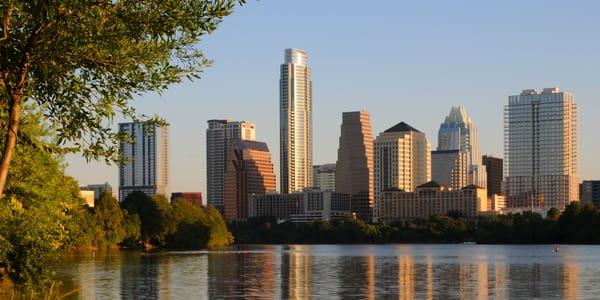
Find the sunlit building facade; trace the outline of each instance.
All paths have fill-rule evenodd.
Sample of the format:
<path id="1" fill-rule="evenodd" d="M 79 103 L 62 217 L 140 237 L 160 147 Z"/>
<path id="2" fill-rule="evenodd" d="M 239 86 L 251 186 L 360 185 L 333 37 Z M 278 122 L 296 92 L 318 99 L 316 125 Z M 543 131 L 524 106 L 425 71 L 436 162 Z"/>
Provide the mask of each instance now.
<path id="1" fill-rule="evenodd" d="M 308 56 L 306 51 L 299 49 L 285 49 L 285 61 L 281 66 L 280 91 L 280 190 L 283 194 L 302 190 L 313 186 L 312 169 L 313 162 L 312 119 L 312 87 L 311 70 L 308 64 Z"/>
<path id="2" fill-rule="evenodd" d="M 248 199 L 250 195 L 272 193 L 276 191 L 276 179 L 270 153 L 266 144 L 261 142 L 252 141 L 234 140 L 228 147 L 228 151 L 225 176 L 224 191 L 224 215 L 227 220 L 243 220 L 248 218 Z"/>
<path id="3" fill-rule="evenodd" d="M 207 157 L 206 164 L 207 178 L 206 176 L 207 192 L 207 203 L 218 209 L 223 213 L 224 207 L 224 182 L 226 166 L 226 160 L 228 151 L 228 147 L 233 140 L 243 140 L 254 141 L 256 137 L 255 125 L 251 122 L 243 121 L 219 120 L 209 120 L 206 135 L 206 151 Z"/>
<path id="4" fill-rule="evenodd" d="M 504 164 L 505 184 L 508 206 L 513 207 L 538 207 L 549 208 L 554 207 L 562 209 L 570 202 L 579 200 L 578 163 L 578 108 L 571 93 L 561 91 L 557 88 L 546 88 L 541 92 L 533 89 L 525 90 L 519 95 L 510 96 L 504 111 L 504 145 L 505 159 Z"/>
<path id="5" fill-rule="evenodd" d="M 313 176 L 314 188 L 322 190 L 334 191 L 335 189 L 336 168 L 336 164 L 325 164 L 321 165 L 313 165 Z"/>
<path id="6" fill-rule="evenodd" d="M 368 112 L 360 111 L 353 112 L 344 112 L 342 115 L 341 131 L 339 140 L 338 157 L 336 165 L 336 178 L 335 191 L 342 193 L 347 193 L 352 195 L 352 212 L 357 214 L 358 218 L 370 221 L 372 220 L 374 204 L 374 159 L 373 140 L 370 116 Z"/>
<path id="7" fill-rule="evenodd" d="M 446 185 L 454 189 L 458 189 L 468 185 L 468 169 L 467 152 L 463 150 L 440 150 L 436 151 L 432 151 L 431 156 L 432 180 L 444 185 Z"/>

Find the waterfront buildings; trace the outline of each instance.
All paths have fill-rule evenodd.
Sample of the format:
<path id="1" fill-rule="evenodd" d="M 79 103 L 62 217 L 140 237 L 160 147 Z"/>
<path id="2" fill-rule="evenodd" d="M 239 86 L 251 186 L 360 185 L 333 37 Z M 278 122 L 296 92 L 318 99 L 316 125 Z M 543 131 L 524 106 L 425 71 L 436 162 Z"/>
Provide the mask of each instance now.
<path id="1" fill-rule="evenodd" d="M 105 192 L 113 196 L 113 189 L 111 185 L 107 182 L 103 184 L 93 184 L 85 186 L 80 187 L 81 192 L 82 191 L 92 191 L 94 194 L 94 200 L 98 200 L 98 199 L 101 195 L 101 194 Z"/>
<path id="2" fill-rule="evenodd" d="M 360 111 L 344 112 L 342 115 L 342 121 L 339 140 L 338 157 L 336 165 L 336 175 L 335 192 L 352 194 L 352 210 L 360 219 L 371 221 L 373 216 L 374 200 L 374 163 L 373 140 L 370 116 L 368 112 Z"/>
<path id="3" fill-rule="evenodd" d="M 414 191 L 416 187 L 431 180 L 431 146 L 424 133 L 417 130 L 404 122 L 401 122 L 378 135 L 374 143 L 375 153 L 375 197 L 376 201 L 375 206 L 375 212 L 381 211 L 377 208 L 380 198 L 380 192 L 395 188 L 409 192 Z"/>
<path id="4" fill-rule="evenodd" d="M 580 184 L 580 197 L 582 204 L 586 204 L 590 203 L 594 204 L 598 208 L 600 208 L 600 180 L 587 180 Z"/>
<path id="5" fill-rule="evenodd" d="M 479 148 L 479 138 L 476 126 L 468 116 L 464 107 L 460 106 L 456 107 L 452 107 L 450 113 L 445 119 L 444 123 L 442 123 L 438 132 L 438 146 L 437 150 L 461 150 L 466 152 L 467 160 L 467 174 L 468 172 L 467 184 L 471 184 L 486 188 L 487 186 L 486 181 L 487 179 L 485 167 L 482 165 L 481 156 Z"/>
<path id="6" fill-rule="evenodd" d="M 258 195 L 268 193 L 276 192 L 276 180 L 269 150 L 265 143 L 253 141 L 235 140 L 229 145 L 228 150 L 227 160 L 224 184 L 224 215 L 227 220 L 243 220 L 248 218 L 248 199 L 249 195 Z"/>
<path id="7" fill-rule="evenodd" d="M 421 218 L 427 218 L 432 215 L 445 215 L 450 212 L 455 211 L 461 212 L 465 217 L 474 217 L 483 212 L 488 211 L 488 204 L 487 191 L 483 188 L 472 185 L 455 190 L 432 181 L 419 186 L 412 192 L 395 189 L 386 190 L 381 192 L 379 219 L 384 222 L 390 222 L 410 220 Z"/>
<path id="8" fill-rule="evenodd" d="M 503 195 L 502 187 L 503 181 L 503 159 L 484 155 L 482 158 L 482 164 L 486 167 L 487 179 L 487 183 L 488 197 L 492 197 L 494 195 Z"/>
<path id="9" fill-rule="evenodd" d="M 224 189 L 224 180 L 226 165 L 226 158 L 228 151 L 228 145 L 235 140 L 245 140 L 254 141 L 256 136 L 255 129 L 255 125 L 249 122 L 245 121 L 217 120 L 208 120 L 208 128 L 206 132 L 206 142 L 207 158 L 206 165 L 207 175 L 206 179 L 207 185 L 207 203 L 218 209 L 223 213 Z"/>
<path id="10" fill-rule="evenodd" d="M 177 200 L 181 199 L 186 200 L 200 207 L 204 206 L 203 205 L 203 201 L 202 194 L 201 192 L 174 192 L 172 193 L 171 194 L 171 202 L 177 201 Z"/>
<path id="11" fill-rule="evenodd" d="M 313 186 L 312 170 L 313 158 L 312 153 L 313 149 L 312 132 L 312 85 L 311 72 L 306 51 L 298 49 L 285 49 L 285 60 L 280 69 L 280 177 L 281 193 L 287 193 L 304 190 L 302 189 Z"/>
<path id="12" fill-rule="evenodd" d="M 504 111 L 504 156 L 505 190 L 509 207 L 540 207 L 549 208 L 554 207 L 563 209 L 569 202 L 579 200 L 578 175 L 578 110 L 572 94 L 567 92 L 562 92 L 557 88 L 546 88 L 541 92 L 533 89 L 525 90 L 519 95 L 510 96 Z"/>
<path id="13" fill-rule="evenodd" d="M 348 194 L 310 189 L 305 189 L 304 191 L 287 194 L 276 194 L 254 195 L 250 196 L 249 207 L 249 216 L 254 217 L 267 216 L 274 217 L 281 220 L 290 220 L 298 223 L 315 221 L 320 220 L 339 220 L 351 216 L 351 196 Z"/>
<path id="14" fill-rule="evenodd" d="M 448 186 L 454 189 L 459 189 L 468 185 L 468 167 L 467 152 L 463 150 L 440 150 L 436 151 L 432 151 L 431 156 L 432 180 L 440 184 Z"/>
<path id="15" fill-rule="evenodd" d="M 326 190 L 333 191 L 335 190 L 336 164 L 325 164 L 321 165 L 317 165 L 313 166 L 313 176 L 314 188 L 322 190 Z"/>
<path id="16" fill-rule="evenodd" d="M 130 135 L 132 139 L 132 143 L 120 142 L 120 149 L 125 159 L 124 163 L 120 164 L 119 169 L 119 200 L 123 202 L 127 195 L 134 191 L 140 191 L 150 195 L 154 195 L 158 194 L 165 195 L 169 195 L 169 158 L 168 127 L 164 126 L 159 126 L 144 122 L 138 123 L 119 123 L 119 131 Z"/>

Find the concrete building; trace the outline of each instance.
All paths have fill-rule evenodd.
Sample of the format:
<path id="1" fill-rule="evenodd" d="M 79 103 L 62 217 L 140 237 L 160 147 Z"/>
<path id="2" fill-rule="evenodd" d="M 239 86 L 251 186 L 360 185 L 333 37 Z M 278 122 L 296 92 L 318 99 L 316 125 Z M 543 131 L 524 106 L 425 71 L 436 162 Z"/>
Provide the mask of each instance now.
<path id="1" fill-rule="evenodd" d="M 207 187 L 207 204 L 211 205 L 218 209 L 223 213 L 224 205 L 224 180 L 226 165 L 226 158 L 228 151 L 228 147 L 233 140 L 243 140 L 254 141 L 256 136 L 255 124 L 245 121 L 217 120 L 208 120 L 208 128 L 206 132 L 207 158 L 206 165 L 207 175 L 206 179 Z"/>
<path id="2" fill-rule="evenodd" d="M 172 193 L 171 194 L 171 202 L 177 201 L 177 200 L 181 199 L 189 201 L 194 204 L 200 207 L 203 207 L 203 200 L 202 193 L 200 192 L 174 192 Z"/>
<path id="3" fill-rule="evenodd" d="M 254 195 L 250 196 L 249 207 L 249 213 L 250 217 L 270 216 L 282 220 L 289 220 L 296 223 L 309 222 L 320 220 L 340 220 L 351 216 L 351 196 L 348 194 L 310 189 L 306 189 L 302 192 L 297 192 L 289 194 L 276 194 Z"/>
<path id="4" fill-rule="evenodd" d="M 483 187 L 487 187 L 487 179 L 485 167 L 482 164 L 479 146 L 479 138 L 476 126 L 467 113 L 464 107 L 460 106 L 456 107 L 452 107 L 450 113 L 445 119 L 444 123 L 442 123 L 438 132 L 438 146 L 437 150 L 461 150 L 466 152 L 467 162 L 467 184 L 471 184 Z"/>
<path id="5" fill-rule="evenodd" d="M 342 115 L 342 122 L 340 132 L 338 155 L 336 166 L 336 175 L 335 192 L 352 194 L 352 212 L 356 213 L 359 219 L 368 221 L 372 221 L 375 197 L 374 192 L 374 159 L 373 140 L 370 116 L 368 112 L 361 111 L 345 112 Z"/>
<path id="6" fill-rule="evenodd" d="M 302 190 L 313 186 L 312 169 L 313 162 L 312 119 L 312 85 L 311 72 L 306 51 L 298 49 L 285 49 L 285 60 L 280 69 L 281 73 L 280 82 L 280 182 L 282 194 Z"/>
<path id="7" fill-rule="evenodd" d="M 488 210 L 492 212 L 499 212 L 506 208 L 506 197 L 503 195 L 495 194 L 491 196 L 488 196 Z"/>
<path id="8" fill-rule="evenodd" d="M 95 195 L 94 191 L 86 190 L 80 190 L 80 197 L 84 199 L 86 205 L 87 205 L 90 207 L 94 207 L 95 205 Z"/>
<path id="9" fill-rule="evenodd" d="M 382 191 L 379 216 L 381 221 L 389 223 L 391 222 L 427 218 L 432 215 L 445 215 L 449 212 L 454 211 L 462 212 L 467 217 L 474 217 L 481 213 L 488 211 L 488 204 L 487 191 L 483 188 L 477 187 L 473 185 L 454 190 L 432 181 L 419 186 L 414 192 L 408 192 L 397 189 Z"/>
<path id="10" fill-rule="evenodd" d="M 248 201 L 249 195 L 258 195 L 268 193 L 272 193 L 276 191 L 276 179 L 270 153 L 266 144 L 261 142 L 237 140 L 232 142 L 228 148 L 228 155 L 225 176 L 224 215 L 227 220 L 243 220 L 248 218 Z"/>
<path id="11" fill-rule="evenodd" d="M 314 188 L 322 190 L 334 191 L 335 189 L 336 168 L 336 164 L 325 164 L 321 165 L 313 165 L 313 176 Z"/>
<path id="12" fill-rule="evenodd" d="M 582 204 L 586 204 L 590 203 L 594 204 L 598 208 L 600 208 L 600 181 L 596 180 L 587 180 L 580 184 L 580 196 Z"/>
<path id="13" fill-rule="evenodd" d="M 468 177 L 467 152 L 463 150 L 440 150 L 431 152 L 431 166 L 432 170 L 431 172 L 432 180 L 439 183 L 439 184 L 448 186 L 453 189 L 459 189 L 468 185 Z"/>
<path id="14" fill-rule="evenodd" d="M 482 156 L 482 162 L 486 168 L 487 176 L 487 184 L 488 196 L 491 197 L 494 195 L 503 195 L 502 187 L 503 181 L 503 159 L 490 156 Z"/>
<path id="15" fill-rule="evenodd" d="M 405 123 L 401 122 L 385 131 L 378 136 L 374 142 L 375 154 L 375 207 L 376 205 L 375 214 L 379 211 L 377 208 L 381 192 L 387 190 L 395 188 L 409 192 L 414 191 L 416 187 L 431 180 L 431 146 L 424 133 L 417 130 Z"/>
<path id="16" fill-rule="evenodd" d="M 578 111 L 573 95 L 567 92 L 562 92 L 557 88 L 545 88 L 541 93 L 536 90 L 525 90 L 519 95 L 510 96 L 504 111 L 504 157 L 505 191 L 509 207 L 536 207 L 549 208 L 554 207 L 562 209 L 570 202 L 579 200 L 578 163 Z"/>
<path id="17" fill-rule="evenodd" d="M 126 161 L 119 166 L 119 200 L 122 202 L 132 191 L 140 191 L 150 195 L 169 195 L 169 156 L 168 127 L 164 126 L 160 127 L 149 123 L 141 122 L 143 123 L 119 123 L 119 131 L 129 134 L 132 138 L 132 143 L 121 142 L 120 149 Z"/>
<path id="18" fill-rule="evenodd" d="M 82 191 L 92 191 L 94 194 L 94 200 L 98 200 L 98 199 L 101 195 L 101 194 L 105 192 L 111 194 L 109 195 L 114 196 L 113 190 L 112 186 L 108 183 L 107 182 L 103 184 L 93 184 L 85 186 L 80 187 L 81 192 Z"/>

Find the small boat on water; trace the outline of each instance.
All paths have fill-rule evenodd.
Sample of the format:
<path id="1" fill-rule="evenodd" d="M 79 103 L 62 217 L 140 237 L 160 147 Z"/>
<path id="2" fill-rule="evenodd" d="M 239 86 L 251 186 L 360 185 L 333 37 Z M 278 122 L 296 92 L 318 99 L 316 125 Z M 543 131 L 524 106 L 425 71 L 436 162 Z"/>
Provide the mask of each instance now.
<path id="1" fill-rule="evenodd" d="M 559 247 L 557 246 L 556 245 L 553 251 L 557 253 L 561 251 Z"/>

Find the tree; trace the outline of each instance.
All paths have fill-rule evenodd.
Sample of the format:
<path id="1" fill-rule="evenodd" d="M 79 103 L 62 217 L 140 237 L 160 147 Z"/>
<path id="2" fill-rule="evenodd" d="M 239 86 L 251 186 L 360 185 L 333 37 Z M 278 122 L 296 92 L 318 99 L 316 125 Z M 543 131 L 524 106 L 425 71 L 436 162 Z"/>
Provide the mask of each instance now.
<path id="1" fill-rule="evenodd" d="M 122 134 L 113 132 L 110 128 L 112 121 L 118 116 L 140 120 L 128 103 L 134 96 L 150 91 L 160 92 L 185 78 L 190 79 L 197 78 L 210 63 L 195 46 L 201 37 L 213 31 L 224 17 L 231 14 L 236 4 L 242 4 L 245 0 L 141 0 L 137 1 L 75 0 L 40 1 L 36 0 L 5 0 L 0 3 L 0 13 L 3 22 L 0 31 L 0 132 L 4 137 L 0 161 L 0 196 L 2 196 L 18 139 L 31 140 L 19 130 L 23 108 L 29 102 L 45 116 L 45 122 L 55 126 L 57 139 L 49 149 L 82 153 L 88 159 L 104 158 L 109 162 L 118 159 L 118 142 L 128 138 Z M 151 121 L 165 124 L 155 117 Z"/>
<path id="2" fill-rule="evenodd" d="M 129 214 L 138 216 L 140 221 L 140 232 L 141 238 L 144 244 L 154 244 L 160 246 L 164 245 L 166 236 L 176 231 L 176 221 L 174 218 L 172 209 L 166 198 L 162 195 L 158 195 L 151 197 L 140 191 L 135 191 L 127 196 L 123 205 Z"/>
<path id="3" fill-rule="evenodd" d="M 118 200 L 108 193 L 104 192 L 100 196 L 96 202 L 93 211 L 93 216 L 94 224 L 99 230 L 100 234 L 97 238 L 94 244 L 100 247 L 113 247 L 122 242 L 125 238 L 127 234 L 125 227 L 125 218 L 120 206 Z"/>

